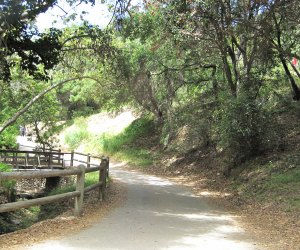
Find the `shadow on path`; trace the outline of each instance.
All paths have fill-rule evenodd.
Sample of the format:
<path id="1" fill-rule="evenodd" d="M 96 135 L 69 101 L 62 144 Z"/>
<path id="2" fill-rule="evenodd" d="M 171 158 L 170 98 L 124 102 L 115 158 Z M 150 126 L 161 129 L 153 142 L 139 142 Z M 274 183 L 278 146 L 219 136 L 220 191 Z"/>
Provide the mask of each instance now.
<path id="1" fill-rule="evenodd" d="M 124 206 L 118 208 L 113 211 L 106 217 L 96 224 L 89 228 L 77 234 L 55 241 L 49 241 L 26 249 L 123 249 L 133 250 L 138 249 L 173 249 L 188 250 L 192 249 L 215 250 L 245 250 L 262 249 L 255 245 L 242 229 L 237 227 L 233 217 L 223 212 L 210 207 L 205 201 L 205 199 L 194 196 L 188 189 L 174 184 L 167 180 L 160 178 L 135 172 L 123 170 L 121 166 L 115 165 L 111 167 L 111 174 L 114 178 L 126 183 L 128 190 L 128 198 Z"/>

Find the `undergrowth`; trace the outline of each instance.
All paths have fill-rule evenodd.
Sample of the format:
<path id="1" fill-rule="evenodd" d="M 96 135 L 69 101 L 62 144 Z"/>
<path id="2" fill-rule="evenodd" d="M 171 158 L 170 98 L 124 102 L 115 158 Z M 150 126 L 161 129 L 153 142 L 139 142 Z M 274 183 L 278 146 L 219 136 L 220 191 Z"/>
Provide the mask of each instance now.
<path id="1" fill-rule="evenodd" d="M 87 130 L 87 124 L 85 119 L 81 117 L 79 118 L 77 118 L 74 122 L 72 130 L 67 130 L 64 138 L 65 142 L 69 147 L 72 151 L 73 150 L 80 146 L 83 142 L 88 140 L 90 137 L 90 135 L 88 131 Z"/>
<path id="2" fill-rule="evenodd" d="M 276 206 L 286 212 L 293 212 L 300 213 L 300 199 L 299 195 L 300 181 L 300 161 L 295 161 L 296 157 L 292 154 L 288 154 L 287 156 L 279 159 L 262 163 L 258 161 L 254 161 L 248 164 L 244 171 L 237 179 L 233 181 L 233 188 L 246 200 L 250 199 L 250 200 L 254 199 L 266 206 Z M 293 157 L 293 163 L 291 166 L 290 161 Z"/>
<path id="3" fill-rule="evenodd" d="M 75 184 L 70 184 L 72 185 L 68 185 L 61 187 L 60 187 L 53 189 L 50 193 L 49 191 L 48 196 L 65 193 L 67 192 L 71 192 L 76 190 L 76 188 Z M 99 172 L 93 172 L 85 174 L 85 181 L 84 186 L 87 187 L 96 183 L 99 182 Z"/>
<path id="4" fill-rule="evenodd" d="M 155 159 L 157 153 L 153 153 L 147 146 L 148 142 L 148 138 L 154 134 L 155 130 L 155 126 L 153 120 L 146 117 L 137 119 L 133 122 L 122 132 L 116 135 L 107 133 L 104 133 L 93 139 L 88 147 L 88 151 L 97 152 L 101 152 L 112 156 L 116 159 L 124 161 L 136 166 L 142 166 L 140 167 L 151 165 Z"/>

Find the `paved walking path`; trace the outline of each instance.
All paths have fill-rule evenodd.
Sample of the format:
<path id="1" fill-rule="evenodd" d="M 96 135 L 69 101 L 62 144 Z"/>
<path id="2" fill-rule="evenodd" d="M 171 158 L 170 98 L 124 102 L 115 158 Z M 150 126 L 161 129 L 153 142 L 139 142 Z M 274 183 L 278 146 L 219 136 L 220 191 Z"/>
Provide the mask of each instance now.
<path id="1" fill-rule="evenodd" d="M 195 196 L 187 189 L 160 178 L 122 169 L 122 167 L 115 164 L 111 168 L 111 176 L 125 183 L 128 189 L 128 198 L 124 205 L 112 211 L 111 213 L 91 227 L 71 236 L 61 238 L 60 240 L 51 240 L 35 245 L 29 247 L 28 250 L 62 249 L 75 250 L 85 250 L 101 249 L 114 250 L 118 249 L 123 250 L 162 250 L 166 249 L 175 250 L 197 250 L 201 249 L 206 250 L 256 250 L 261 249 L 252 242 L 251 239 L 241 228 L 237 227 L 233 217 L 219 210 L 209 207 L 203 199 Z"/>

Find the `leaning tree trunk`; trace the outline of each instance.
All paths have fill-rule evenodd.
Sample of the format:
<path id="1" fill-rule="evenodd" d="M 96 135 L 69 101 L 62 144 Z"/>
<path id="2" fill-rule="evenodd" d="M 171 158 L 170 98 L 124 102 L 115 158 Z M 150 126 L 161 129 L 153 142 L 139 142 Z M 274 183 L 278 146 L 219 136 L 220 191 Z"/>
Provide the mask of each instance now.
<path id="1" fill-rule="evenodd" d="M 300 90 L 296 83 L 294 78 L 291 73 L 289 69 L 285 59 L 281 53 L 280 55 L 280 59 L 286 74 L 288 77 L 292 88 L 294 93 L 293 99 L 299 101 L 300 99 Z"/>

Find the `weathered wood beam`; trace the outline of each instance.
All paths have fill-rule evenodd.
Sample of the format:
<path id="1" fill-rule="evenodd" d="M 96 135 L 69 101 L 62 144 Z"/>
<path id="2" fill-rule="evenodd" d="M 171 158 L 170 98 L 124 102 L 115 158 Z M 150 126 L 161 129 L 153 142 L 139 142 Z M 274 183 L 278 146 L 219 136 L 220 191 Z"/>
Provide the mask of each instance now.
<path id="1" fill-rule="evenodd" d="M 0 172 L 0 179 L 3 180 L 12 180 L 25 179 L 40 178 L 55 177 L 72 175 L 76 175 L 81 173 L 81 170 L 79 169 L 69 169 L 65 170 L 52 170 L 40 171 L 12 172 Z"/>
<path id="2" fill-rule="evenodd" d="M 55 195 L 47 197 L 38 198 L 30 200 L 14 202 L 0 205 L 0 213 L 18 210 L 18 209 L 31 207 L 32 206 L 42 205 L 66 199 L 80 196 L 80 192 L 78 191 L 72 191 L 74 192 L 70 192 L 62 194 Z"/>

